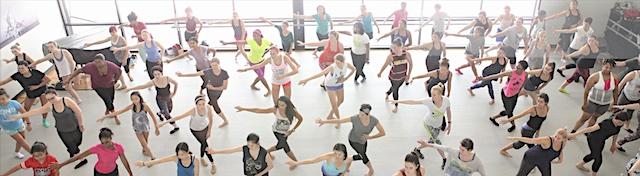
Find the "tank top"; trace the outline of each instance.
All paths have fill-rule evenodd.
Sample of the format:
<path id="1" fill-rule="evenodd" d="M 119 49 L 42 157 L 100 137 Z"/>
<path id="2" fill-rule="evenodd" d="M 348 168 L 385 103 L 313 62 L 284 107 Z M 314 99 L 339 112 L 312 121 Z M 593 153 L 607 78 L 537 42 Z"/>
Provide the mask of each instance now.
<path id="1" fill-rule="evenodd" d="M 197 24 L 196 21 L 196 17 L 190 17 L 192 18 L 187 18 L 186 25 L 186 32 L 191 32 L 189 33 L 197 32 L 196 29 Z"/>
<path id="2" fill-rule="evenodd" d="M 409 62 L 406 58 L 406 52 L 399 56 L 393 55 L 391 66 L 392 64 L 392 66 L 389 73 L 389 79 L 398 81 L 399 80 L 405 80 L 407 76 L 408 66 L 408 62 Z"/>
<path id="3" fill-rule="evenodd" d="M 22 59 L 21 59 L 17 56 L 14 57 L 14 61 L 17 65 L 19 63 L 17 62 L 24 61 L 28 63 L 31 64 L 31 62 L 30 62 L 25 58 L 27 58 L 26 53 L 23 52 L 22 55 Z"/>
<path id="4" fill-rule="evenodd" d="M 530 127 L 531 129 L 536 130 L 536 131 L 540 129 L 543 122 L 546 120 L 546 116 L 540 116 L 537 111 L 537 108 L 534 107 L 535 115 L 531 116 L 530 117 L 528 121 L 526 122 L 526 126 Z"/>
<path id="5" fill-rule="evenodd" d="M 121 37 L 118 36 L 115 41 L 111 41 L 111 43 L 112 47 L 117 48 L 125 47 L 126 45 L 124 40 L 120 40 Z M 121 51 L 114 52 L 115 55 L 117 55 L 116 58 L 117 61 L 120 62 L 120 58 L 122 58 L 124 54 L 126 54 L 125 52 L 121 50 Z"/>
<path id="6" fill-rule="evenodd" d="M 524 85 L 524 89 L 528 91 L 535 91 L 540 85 L 549 81 L 550 80 L 542 80 L 541 76 L 542 74 L 541 72 L 540 75 L 532 75 L 525 81 Z"/>
<path id="7" fill-rule="evenodd" d="M 510 97 L 517 95 L 520 91 L 523 86 L 524 83 L 527 75 L 525 71 L 521 72 L 523 73 L 518 74 L 517 71 L 513 71 L 508 79 L 507 83 L 503 88 L 503 89 L 505 96 Z"/>
<path id="8" fill-rule="evenodd" d="M 589 50 L 589 54 L 581 57 L 577 60 L 577 67 L 580 68 L 593 68 L 595 64 L 600 51 L 594 52 L 593 51 L 590 46 L 586 45 L 586 48 L 587 46 Z"/>
<path id="9" fill-rule="evenodd" d="M 191 162 L 189 166 L 184 166 L 181 159 L 178 159 L 176 163 L 177 165 L 177 176 L 194 176 L 194 161 L 195 161 L 193 156 L 191 156 Z"/>
<path id="10" fill-rule="evenodd" d="M 395 30 L 397 31 L 391 35 L 391 37 L 392 41 L 396 39 L 396 38 L 400 38 L 403 44 L 406 44 L 409 36 L 408 35 L 409 31 L 405 29 L 407 33 L 405 35 L 401 35 L 399 30 Z"/>
<path id="11" fill-rule="evenodd" d="M 548 137 L 551 143 L 550 147 L 546 149 L 543 149 L 541 145 L 538 144 L 531 148 L 526 151 L 524 155 L 523 161 L 526 161 L 530 163 L 539 164 L 548 164 L 553 160 L 559 156 L 563 148 L 562 146 L 559 151 L 555 151 L 553 148 L 553 140 L 550 136 Z"/>
<path id="12" fill-rule="evenodd" d="M 434 56 L 440 57 L 442 55 L 442 51 L 444 50 L 441 42 L 437 44 L 439 44 L 439 49 L 435 47 L 437 45 L 433 45 L 429 51 L 428 53 L 428 57 L 436 57 Z"/>
<path id="13" fill-rule="evenodd" d="M 362 21 L 365 34 L 366 33 L 373 32 L 372 24 L 373 18 L 373 16 L 369 13 L 367 13 L 367 15 L 362 17 Z"/>
<path id="14" fill-rule="evenodd" d="M 157 46 L 155 40 L 151 40 L 148 42 L 151 42 L 151 47 L 149 47 L 148 48 L 146 40 L 143 44 L 143 50 L 144 48 L 146 55 L 147 53 L 147 61 L 152 62 L 159 62 L 161 58 L 158 47 Z"/>
<path id="15" fill-rule="evenodd" d="M 625 85 L 623 91 L 627 99 L 632 101 L 636 101 L 640 100 L 640 91 L 638 88 L 639 85 L 640 87 L 640 71 L 634 71 L 635 73 L 635 77 Z"/>
<path id="16" fill-rule="evenodd" d="M 439 71 L 441 70 L 436 70 L 436 77 L 433 77 L 428 80 L 428 84 L 429 86 L 436 85 L 439 83 L 442 83 L 444 86 L 448 81 L 448 79 L 451 73 L 452 72 L 448 72 L 447 77 L 446 77 L 443 79 L 440 78 L 440 73 Z"/>
<path id="17" fill-rule="evenodd" d="M 565 18 L 565 23 L 564 21 L 563 27 L 564 29 L 571 28 L 571 27 L 579 22 L 581 17 L 580 14 L 581 13 L 577 10 L 576 9 L 577 14 L 575 15 L 574 16 L 570 9 L 568 9 L 569 13 Z"/>
<path id="18" fill-rule="evenodd" d="M 136 112 L 136 108 L 134 105 L 134 107 L 132 110 L 132 125 L 134 130 L 139 131 L 147 131 L 150 129 L 149 120 L 147 113 L 143 108 L 144 107 L 140 107 L 138 112 Z"/>
<path id="19" fill-rule="evenodd" d="M 167 79 L 167 85 L 165 87 L 161 88 L 157 85 L 155 84 L 157 83 L 153 82 L 154 85 L 156 90 L 157 96 L 161 96 L 163 97 L 170 96 L 171 94 L 170 90 L 171 86 L 169 80 L 168 82 L 168 77 Z"/>
<path id="20" fill-rule="evenodd" d="M 205 106 L 205 112 L 204 110 L 203 115 L 198 114 L 198 109 L 196 106 L 194 109 L 195 112 L 194 113 L 191 117 L 190 122 L 190 129 L 194 131 L 201 131 L 206 129 L 210 123 L 208 117 L 208 106 Z"/>
<path id="21" fill-rule="evenodd" d="M 275 63 L 275 59 L 277 58 L 272 58 L 271 61 L 272 78 L 272 84 L 281 85 L 290 82 L 290 77 L 285 77 L 281 79 L 277 79 L 278 75 L 279 76 L 285 75 L 288 69 L 288 64 L 285 62 L 284 57 L 282 54 L 279 54 L 279 55 L 275 57 L 279 57 L 281 60 L 280 66 Z"/>
<path id="22" fill-rule="evenodd" d="M 339 176 L 345 172 L 346 170 L 346 163 L 342 163 L 344 164 L 339 168 L 336 166 L 335 161 L 333 163 L 331 162 L 324 162 L 322 165 L 322 172 L 324 176 Z M 336 159 L 332 159 L 330 160 L 335 160 Z"/>
<path id="23" fill-rule="evenodd" d="M 340 52 L 340 48 L 339 48 L 335 48 L 338 50 L 336 51 L 331 50 L 331 42 L 329 41 L 327 45 L 319 57 L 319 62 L 323 63 L 324 62 L 328 62 L 333 63 L 335 55 L 336 55 Z M 340 46 L 339 45 L 336 41 L 336 44 L 338 44 L 338 47 Z"/>
<path id="24" fill-rule="evenodd" d="M 339 79 L 343 78 L 346 75 L 347 71 L 347 67 L 344 63 L 342 68 L 338 67 L 335 63 L 330 66 L 332 69 L 332 70 L 325 78 L 324 82 L 326 86 L 338 86 L 342 84 L 343 83 L 338 83 Z"/>
<path id="25" fill-rule="evenodd" d="M 287 134 L 285 133 L 289 130 L 292 121 L 288 118 L 282 115 L 278 109 L 276 109 L 275 116 L 276 116 L 276 120 L 272 126 L 273 133 L 274 132 L 282 134 Z"/>
<path id="26" fill-rule="evenodd" d="M 506 58 L 502 58 L 498 57 L 493 63 L 483 69 L 482 74 L 483 78 L 484 77 L 500 73 L 505 67 L 507 63 Z M 499 60 L 503 60 L 504 61 L 503 64 L 500 64 Z"/>
<path id="27" fill-rule="evenodd" d="M 58 112 L 52 102 L 52 114 L 55 120 L 55 126 L 58 131 L 63 132 L 71 132 L 77 130 L 79 126 L 79 123 L 77 119 L 74 111 L 66 105 L 65 100 L 65 98 L 62 98 L 63 108 L 62 112 Z"/>
<path id="28" fill-rule="evenodd" d="M 238 20 L 238 25 L 234 25 L 233 20 L 232 21 L 232 28 L 234 32 L 234 36 L 237 38 L 240 38 L 243 34 L 242 32 L 242 28 L 240 24 L 243 22 L 240 20 Z"/>
<path id="29" fill-rule="evenodd" d="M 251 176 L 255 175 L 263 171 L 267 168 L 267 164 L 266 159 L 267 151 L 262 147 L 260 147 L 259 152 L 257 158 L 253 158 L 250 153 L 249 147 L 245 145 L 242 149 L 243 149 L 243 157 L 244 175 Z M 268 176 L 268 173 L 264 175 Z"/>
<path id="30" fill-rule="evenodd" d="M 60 50 L 60 52 L 61 58 L 58 58 L 52 53 L 54 60 L 53 58 L 54 64 L 55 66 L 59 76 L 61 77 L 66 76 L 71 74 L 73 70 L 71 70 L 71 66 L 67 59 L 65 57 L 63 50 Z"/>
<path id="31" fill-rule="evenodd" d="M 483 35 L 489 27 L 489 23 L 488 19 L 484 21 L 486 22 L 484 23 L 482 23 L 479 18 L 474 19 L 475 21 L 475 23 L 472 29 L 470 31 L 472 35 L 474 32 L 474 28 L 478 26 L 482 27 L 483 29 L 483 33 L 482 31 Z"/>
<path id="32" fill-rule="evenodd" d="M 612 73 L 611 75 L 610 73 L 610 77 L 608 81 L 605 80 L 603 76 L 602 72 L 598 72 L 599 80 L 593 87 L 590 91 L 588 97 L 589 100 L 594 103 L 601 105 L 608 105 L 613 99 L 613 91 L 615 87 L 615 80 Z M 605 87 L 607 87 L 610 89 L 606 90 L 605 91 Z M 604 85 L 608 83 L 609 84 L 608 86 Z"/>
<path id="33" fill-rule="evenodd" d="M 530 58 L 540 59 L 544 58 L 544 56 L 546 48 L 543 44 L 543 46 L 542 48 L 538 47 L 538 40 L 536 40 L 532 46 L 532 50 L 530 54 Z"/>
<path id="34" fill-rule="evenodd" d="M 202 70 L 206 69 L 210 67 L 208 56 L 208 48 L 205 46 L 198 46 L 200 50 L 200 52 L 195 51 L 197 50 L 192 49 L 188 51 L 189 54 L 194 57 L 194 59 L 196 62 L 196 69 L 201 70 Z"/>

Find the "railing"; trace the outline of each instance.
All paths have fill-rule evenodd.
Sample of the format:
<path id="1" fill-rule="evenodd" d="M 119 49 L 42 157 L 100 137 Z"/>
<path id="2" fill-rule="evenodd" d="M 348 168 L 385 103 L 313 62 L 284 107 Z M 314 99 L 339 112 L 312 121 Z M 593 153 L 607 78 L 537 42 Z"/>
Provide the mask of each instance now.
<path id="1" fill-rule="evenodd" d="M 606 25 L 606 28 L 610 31 L 614 32 L 617 35 L 630 43 L 640 49 L 640 34 L 636 34 L 629 30 L 624 27 L 617 22 L 610 19 L 609 18 L 608 24 L 612 24 L 610 25 Z M 618 31 L 621 30 L 622 30 L 626 32 L 628 34 L 623 34 Z M 633 41 L 634 36 L 638 41 Z"/>

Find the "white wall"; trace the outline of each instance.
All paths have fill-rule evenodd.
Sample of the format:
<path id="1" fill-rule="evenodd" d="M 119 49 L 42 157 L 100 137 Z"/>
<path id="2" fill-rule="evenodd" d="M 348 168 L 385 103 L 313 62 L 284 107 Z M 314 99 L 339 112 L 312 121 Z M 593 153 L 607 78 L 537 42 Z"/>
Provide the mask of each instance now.
<path id="1" fill-rule="evenodd" d="M 34 59 L 38 59 L 43 57 L 41 46 L 45 42 L 62 38 L 66 36 L 64 31 L 62 21 L 56 0 L 0 0 L 0 6 L 8 7 L 12 8 L 17 7 L 21 9 L 26 9 L 37 15 L 40 24 L 19 38 L 8 45 L 0 49 L 0 58 L 5 59 L 14 57 L 10 50 L 10 46 L 17 42 L 22 46 L 22 50 L 28 54 Z M 0 65 L 0 79 L 4 79 L 16 72 L 16 67 L 15 63 L 11 63 L 7 64 L 3 62 Z M 18 83 L 14 81 L 1 87 L 13 95 L 21 90 L 21 89 Z M 44 71 L 52 65 L 47 62 L 38 66 L 39 71 Z"/>

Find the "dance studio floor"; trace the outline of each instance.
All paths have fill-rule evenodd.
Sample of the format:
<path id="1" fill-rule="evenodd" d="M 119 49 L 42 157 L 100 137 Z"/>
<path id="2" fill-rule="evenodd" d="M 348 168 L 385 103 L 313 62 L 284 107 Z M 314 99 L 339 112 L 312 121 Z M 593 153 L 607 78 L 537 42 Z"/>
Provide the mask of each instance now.
<path id="1" fill-rule="evenodd" d="M 368 155 L 378 175 L 385 176 L 392 174 L 403 166 L 404 156 L 416 145 L 415 141 L 426 137 L 422 124 L 426 107 L 401 105 L 398 113 L 391 113 L 392 106 L 384 102 L 385 93 L 390 84 L 387 78 L 388 68 L 380 79 L 376 76 L 389 50 L 376 50 L 371 53 L 371 64 L 364 66 L 368 78 L 367 82 L 356 87 L 351 79 L 345 83 L 345 100 L 340 110 L 344 117 L 354 115 L 362 103 L 370 103 L 373 107 L 372 114 L 379 119 L 387 132 L 386 136 L 369 141 Z M 451 100 L 453 116 L 451 135 L 441 134 L 442 144 L 457 147 L 462 138 L 471 138 L 475 144 L 474 150 L 482 161 L 488 176 L 515 175 L 526 148 L 510 151 L 514 158 L 507 158 L 497 153 L 499 149 L 510 142 L 505 137 L 520 135 L 519 129 L 511 133 L 506 131 L 509 125 L 495 127 L 486 118 L 502 110 L 499 93 L 501 86 L 495 85 L 497 99 L 494 105 L 488 105 L 489 98 L 485 88 L 477 89 L 473 98 L 466 91 L 472 80 L 470 69 L 465 69 L 463 75 L 454 75 Z M 216 149 L 244 145 L 247 134 L 253 132 L 260 135 L 262 147 L 267 148 L 277 142 L 271 130 L 273 115 L 259 115 L 248 113 L 236 113 L 233 106 L 266 107 L 272 106 L 271 97 L 263 97 L 264 91 L 252 91 L 249 86 L 255 76 L 253 72 L 237 73 L 237 69 L 245 66 L 245 62 L 235 63 L 232 52 L 219 52 L 218 56 L 222 61 L 222 67 L 230 73 L 229 86 L 219 101 L 230 122 L 226 128 L 214 128 L 209 143 Z M 342 125 L 341 130 L 329 125 L 319 127 L 314 122 L 316 118 L 325 118 L 330 108 L 326 93 L 319 86 L 321 79 L 311 81 L 305 86 L 294 85 L 292 100 L 305 119 L 302 125 L 289 139 L 292 150 L 299 159 L 306 159 L 331 151 L 332 146 L 338 142 L 348 144 L 347 138 L 351 125 Z M 138 160 L 146 160 L 131 126 L 130 113 L 126 113 L 121 116 L 123 122 L 119 127 L 111 120 L 96 124 L 95 119 L 104 113 L 104 105 L 94 91 L 79 91 L 84 101 L 80 106 L 83 111 L 86 130 L 83 143 L 80 148 L 84 150 L 98 143 L 98 128 L 109 127 L 115 131 L 114 141 L 124 145 L 126 154 L 131 164 Z M 564 79 L 557 74 L 555 78 L 544 90 L 550 97 L 550 113 L 541 130 L 541 136 L 552 135 L 557 128 L 564 127 L 571 128 L 579 114 L 583 91 L 582 84 L 571 84 L 568 88 L 570 95 L 561 94 L 556 90 Z M 177 71 L 193 72 L 195 62 L 186 59 L 165 65 L 165 72 L 179 81 L 178 93 L 174 99 L 174 117 L 193 105 L 193 100 L 201 83 L 200 78 L 177 78 L 173 73 Z M 178 122 L 181 129 L 178 133 L 169 136 L 170 126 L 161 129 L 161 136 L 150 136 L 150 146 L 156 157 L 173 155 L 176 143 L 184 141 L 188 143 L 194 154 L 199 155 L 199 145 L 188 129 L 188 119 Z M 553 165 L 553 175 L 588 175 L 573 166 L 589 151 L 585 137 L 581 135 L 577 140 L 569 142 L 564 149 L 565 162 Z M 68 155 L 54 128 L 43 128 L 39 117 L 33 117 L 33 131 L 28 133 L 27 142 L 42 141 L 49 145 L 49 152 L 62 161 L 68 159 Z M 611 143 L 609 138 L 603 152 L 604 160 L 599 174 L 608 176 L 619 175 L 628 160 L 635 155 L 639 145 L 635 142 L 625 145 L 628 153 L 617 152 L 612 155 L 608 150 Z M 276 157 L 271 175 L 319 175 L 321 163 L 300 167 L 290 172 L 285 162 L 289 159 L 282 150 L 274 153 Z M 213 156 L 220 176 L 242 175 L 242 153 Z M 313 58 L 310 50 L 292 54 L 302 65 L 300 72 L 292 78 L 295 82 L 318 72 L 317 59 Z M 0 172 L 6 171 L 19 161 L 13 154 L 13 141 L 9 136 L 2 134 L 0 140 Z M 441 175 L 441 159 L 434 149 L 424 149 L 425 159 L 422 164 L 426 166 L 428 175 Z M 419 99 L 427 96 L 422 80 L 400 88 L 400 99 Z M 172 162 L 150 168 L 134 168 L 134 175 L 174 175 L 176 164 Z M 74 163 L 60 170 L 63 176 L 82 176 L 91 174 L 97 157 L 90 155 L 88 165 L 77 170 L 73 170 Z M 425 72 L 424 60 L 426 51 L 412 51 L 414 64 L 413 76 Z M 453 69 L 463 62 L 463 49 L 449 49 L 448 53 Z M 148 80 L 142 64 L 139 60 L 134 69 L 136 82 L 127 85 L 139 85 Z M 117 91 L 116 96 L 116 108 L 122 108 L 130 102 L 127 92 Z M 156 110 L 154 89 L 146 89 L 141 91 L 147 102 Z M 351 168 L 351 175 L 364 175 L 367 170 L 361 162 L 354 162 Z M 519 112 L 531 105 L 530 98 L 520 97 L 515 112 Z M 18 172 L 14 175 L 30 175 L 31 170 Z M 528 117 L 516 120 L 519 127 Z M 221 123 L 220 118 L 214 118 L 214 127 Z M 201 175 L 209 175 L 207 169 L 201 169 Z M 632 123 L 633 130 L 638 125 L 633 118 Z M 119 163 L 121 173 L 125 173 L 123 165 Z M 270 80 L 270 72 L 268 67 L 266 77 Z M 620 137 L 627 135 L 626 131 L 621 131 Z M 349 155 L 356 153 L 349 147 Z M 489 63 L 484 63 L 480 70 Z"/>

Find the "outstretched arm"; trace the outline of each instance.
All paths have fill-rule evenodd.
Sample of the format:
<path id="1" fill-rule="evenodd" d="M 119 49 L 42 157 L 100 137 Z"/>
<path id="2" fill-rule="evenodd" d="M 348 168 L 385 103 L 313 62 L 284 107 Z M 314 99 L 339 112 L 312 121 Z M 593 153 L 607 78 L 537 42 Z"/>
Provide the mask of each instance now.
<path id="1" fill-rule="evenodd" d="M 322 119 L 318 119 L 317 118 L 316 123 L 320 125 L 327 124 L 335 124 L 350 123 L 350 118 L 352 117 L 345 117 L 347 118 L 333 119 L 324 120 Z"/>
<path id="2" fill-rule="evenodd" d="M 517 119 L 524 117 L 526 115 L 531 114 L 533 114 L 531 113 L 535 111 L 535 106 L 531 106 L 533 107 L 529 107 L 527 110 L 523 111 L 516 115 L 507 119 L 505 122 L 512 122 L 516 120 Z"/>
<path id="3" fill-rule="evenodd" d="M 324 40 L 316 42 L 304 42 L 298 41 L 298 43 L 299 45 L 310 46 L 322 47 L 325 46 L 328 41 L 327 39 Z"/>
<path id="4" fill-rule="evenodd" d="M 117 116 L 132 109 L 133 107 L 133 103 L 130 104 L 124 108 L 108 114 L 102 117 L 97 119 L 98 122 L 99 120 L 99 122 L 105 119 L 105 118 L 109 118 L 112 117 Z"/>
<path id="5" fill-rule="evenodd" d="M 565 10 L 563 11 L 562 11 L 553 15 L 547 17 L 543 20 L 550 20 L 561 17 L 562 16 L 566 16 L 569 12 L 569 10 Z"/>
<path id="6" fill-rule="evenodd" d="M 482 77 L 482 80 L 489 80 L 496 79 L 501 77 L 505 77 L 506 76 L 511 75 L 511 74 L 513 70 L 511 70 L 509 71 L 501 72 L 501 73 L 493 75 L 486 77 Z"/>
<path id="7" fill-rule="evenodd" d="M 230 154 L 239 152 L 243 152 L 242 151 L 243 146 L 236 146 L 238 147 L 233 147 L 219 150 L 209 149 L 207 149 L 207 152 L 210 154 Z"/>
<path id="8" fill-rule="evenodd" d="M 35 115 L 42 114 L 46 113 L 50 111 L 52 106 L 52 102 L 49 102 L 37 109 L 33 109 L 27 112 L 22 113 L 14 115 L 9 117 L 10 120 L 15 120 L 28 118 Z"/>
<path id="9" fill-rule="evenodd" d="M 109 41 L 110 41 L 111 37 L 106 37 L 106 38 L 95 42 L 89 43 L 85 43 L 83 46 L 83 48 L 85 48 L 93 45 L 105 43 Z"/>
<path id="10" fill-rule="evenodd" d="M 327 74 L 331 71 L 332 67 L 328 67 L 323 70 L 323 71 L 316 74 L 312 76 L 299 81 L 299 84 L 303 85 L 307 82 L 314 79 L 318 78 Z"/>
<path id="11" fill-rule="evenodd" d="M 430 98 L 426 98 L 426 99 L 407 100 L 389 100 L 389 102 L 394 103 L 402 104 L 413 105 L 418 105 L 425 104 L 422 102 L 426 101 L 430 101 Z"/>
<path id="12" fill-rule="evenodd" d="M 235 109 L 239 112 L 245 111 L 260 114 L 265 114 L 274 113 L 276 112 L 276 108 L 275 107 L 265 108 L 247 108 L 239 106 L 236 106 Z"/>
<path id="13" fill-rule="evenodd" d="M 178 18 L 173 18 L 167 19 L 160 21 L 160 23 L 164 23 L 175 22 L 180 21 L 187 20 L 187 17 L 176 17 Z"/>
<path id="14" fill-rule="evenodd" d="M 204 75 L 204 72 L 203 71 L 200 71 L 192 73 L 188 73 L 176 72 L 175 74 L 179 77 L 195 77 Z"/>
<path id="15" fill-rule="evenodd" d="M 161 123 L 160 122 L 160 126 L 162 126 L 166 124 L 167 123 L 174 122 L 182 119 L 190 115 L 193 115 L 195 112 L 195 107 L 190 108 L 188 111 L 187 111 L 182 114 L 181 114 L 178 116 L 172 118 L 172 119 L 165 121 Z"/>
<path id="16" fill-rule="evenodd" d="M 589 127 L 585 128 L 579 130 L 574 133 L 571 133 L 569 136 L 570 139 L 581 134 L 590 133 L 600 129 L 600 128 L 599 124 L 595 124 Z"/>
<path id="17" fill-rule="evenodd" d="M 310 159 L 295 161 L 291 161 L 286 164 L 288 164 L 295 167 L 296 166 L 303 165 L 312 164 L 327 160 L 331 158 L 334 154 L 333 152 L 329 152 L 315 157 Z"/>
<path id="18" fill-rule="evenodd" d="M 138 90 L 148 88 L 153 86 L 153 80 L 148 81 L 147 83 L 140 85 L 129 88 L 126 90 Z"/>
<path id="19" fill-rule="evenodd" d="M 458 34 L 464 31 L 469 29 L 475 25 L 476 24 L 476 20 L 474 20 L 472 21 L 456 33 L 458 33 Z"/>

